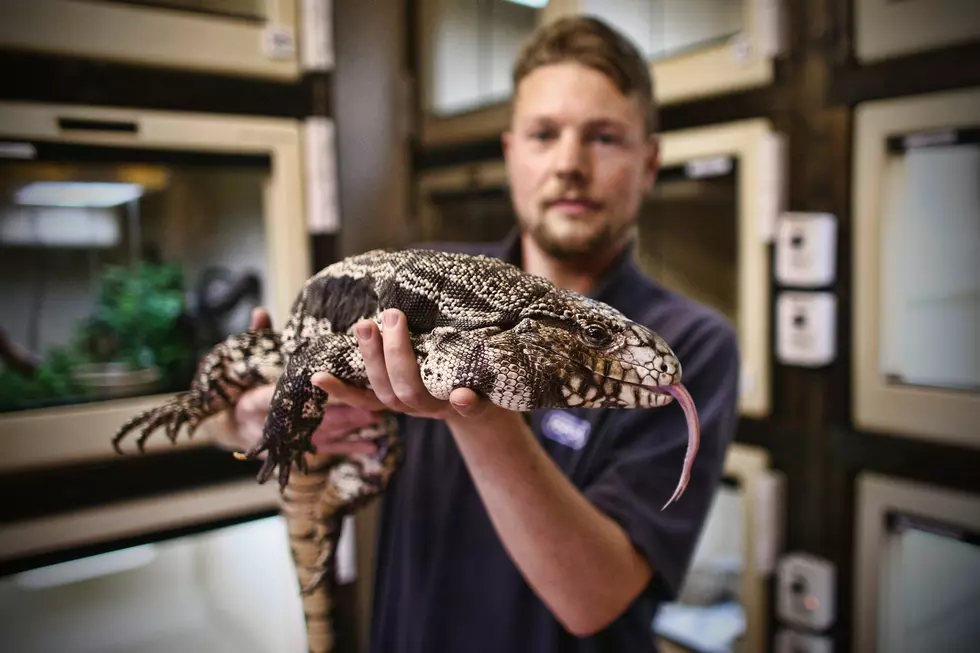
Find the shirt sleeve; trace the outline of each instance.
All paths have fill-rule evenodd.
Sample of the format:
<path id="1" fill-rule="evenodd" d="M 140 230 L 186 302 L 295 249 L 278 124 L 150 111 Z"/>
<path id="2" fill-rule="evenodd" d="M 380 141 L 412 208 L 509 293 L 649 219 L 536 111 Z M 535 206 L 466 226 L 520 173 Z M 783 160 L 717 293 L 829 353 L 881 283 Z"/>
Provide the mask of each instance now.
<path id="1" fill-rule="evenodd" d="M 652 586 L 664 600 L 674 600 L 678 594 L 708 511 L 721 478 L 727 449 L 733 437 L 738 417 L 739 354 L 735 331 L 727 321 L 714 317 L 700 320 L 692 329 L 686 329 L 683 341 L 671 344 L 682 365 L 682 381 L 692 396 L 700 418 L 700 444 L 686 491 L 678 500 L 662 510 L 663 506 L 672 495 L 680 476 L 688 440 L 686 418 L 676 402 L 658 408 L 614 410 L 601 437 L 609 441 L 599 468 L 583 491 L 593 504 L 620 524 L 639 551 L 646 557 L 653 571 Z"/>

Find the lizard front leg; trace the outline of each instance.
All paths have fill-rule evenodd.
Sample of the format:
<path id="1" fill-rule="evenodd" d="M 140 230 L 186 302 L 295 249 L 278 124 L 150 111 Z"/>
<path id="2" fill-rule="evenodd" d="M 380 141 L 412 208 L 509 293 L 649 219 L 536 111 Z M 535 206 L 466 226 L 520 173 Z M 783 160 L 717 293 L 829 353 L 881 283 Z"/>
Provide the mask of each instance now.
<path id="1" fill-rule="evenodd" d="M 179 393 L 162 405 L 137 415 L 121 426 L 112 441 L 113 447 L 121 454 L 120 443 L 131 431 L 141 427 L 141 434 L 137 441 L 138 449 L 143 452 L 147 439 L 160 427 L 164 427 L 171 442 L 175 442 L 181 426 L 187 425 L 189 438 L 201 423 L 210 417 L 234 405 L 244 392 L 259 385 L 272 382 L 281 374 L 283 366 L 280 336 L 272 330 L 257 330 L 231 336 L 214 347 L 201 361 L 189 390 Z"/>
<path id="2" fill-rule="evenodd" d="M 311 437 L 323 419 L 327 393 L 311 383 L 314 373 L 326 372 L 354 385 L 365 385 L 367 381 L 365 366 L 354 337 L 347 334 L 330 334 L 306 341 L 293 352 L 284 371 L 278 379 L 260 442 L 241 457 L 248 459 L 258 458 L 263 452 L 268 453 L 258 475 L 258 481 L 264 484 L 278 468 L 278 479 L 281 491 L 287 487 L 294 464 L 300 471 L 306 471 L 306 454 L 316 452 Z"/>

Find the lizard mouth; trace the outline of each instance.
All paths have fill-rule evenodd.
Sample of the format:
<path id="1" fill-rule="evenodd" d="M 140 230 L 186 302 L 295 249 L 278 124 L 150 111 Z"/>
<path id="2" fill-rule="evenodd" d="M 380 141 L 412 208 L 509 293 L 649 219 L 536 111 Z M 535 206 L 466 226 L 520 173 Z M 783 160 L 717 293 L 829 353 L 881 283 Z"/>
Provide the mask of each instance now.
<path id="1" fill-rule="evenodd" d="M 681 476 L 672 497 L 667 501 L 662 510 L 678 499 L 684 492 L 689 482 L 691 471 L 700 444 L 700 425 L 698 413 L 693 399 L 688 390 L 680 383 L 666 386 L 653 386 L 638 384 L 644 389 L 653 393 L 670 395 L 675 399 L 684 412 L 688 429 L 688 441 Z"/>

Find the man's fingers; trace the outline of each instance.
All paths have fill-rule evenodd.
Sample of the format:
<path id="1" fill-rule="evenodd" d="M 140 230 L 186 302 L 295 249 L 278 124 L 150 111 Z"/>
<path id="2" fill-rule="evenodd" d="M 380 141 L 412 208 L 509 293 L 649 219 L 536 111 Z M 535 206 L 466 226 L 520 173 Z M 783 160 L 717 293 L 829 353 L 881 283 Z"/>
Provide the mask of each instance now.
<path id="1" fill-rule="evenodd" d="M 422 382 L 419 367 L 413 350 L 407 323 L 402 312 L 390 309 L 383 313 L 385 329 L 382 345 L 383 353 L 393 394 L 403 404 L 411 410 L 426 412 L 439 411 L 445 404 L 432 396 Z"/>
<path id="2" fill-rule="evenodd" d="M 466 388 L 456 388 L 450 395 L 450 402 L 459 414 L 466 417 L 477 417 L 484 413 L 487 407 L 488 402 L 484 401 L 477 393 L 470 389 Z"/>
<path id="3" fill-rule="evenodd" d="M 250 414 L 255 413 L 264 416 L 268 411 L 275 389 L 275 385 L 270 383 L 254 388 L 248 390 L 243 393 L 236 405 L 236 414 Z"/>
<path id="4" fill-rule="evenodd" d="M 370 411 L 384 410 L 388 408 L 375 394 L 372 390 L 350 386 L 327 372 L 317 372 L 311 376 L 311 382 L 328 394 L 328 405 L 342 404 Z"/>
<path id="5" fill-rule="evenodd" d="M 315 443 L 324 443 L 345 438 L 355 430 L 374 424 L 379 420 L 379 416 L 375 412 L 354 407 L 338 405 L 339 406 L 328 406 L 320 425 L 312 436 Z"/>
<path id="6" fill-rule="evenodd" d="M 317 445 L 316 457 L 340 455 L 361 454 L 371 454 L 377 452 L 377 447 L 376 443 L 369 441 L 346 441 L 342 442 L 331 442 Z"/>
<path id="7" fill-rule="evenodd" d="M 387 408 L 400 412 L 404 412 L 410 409 L 397 396 L 390 381 L 381 334 L 376 324 L 371 321 L 363 320 L 355 326 L 355 335 L 358 341 L 360 351 L 365 363 L 367 376 L 373 392 L 377 397 Z M 387 333 L 384 339 L 386 344 L 388 337 Z"/>
<path id="8" fill-rule="evenodd" d="M 251 316 L 250 330 L 271 329 L 272 325 L 271 318 L 268 312 L 264 308 L 258 307 L 253 310 Z"/>

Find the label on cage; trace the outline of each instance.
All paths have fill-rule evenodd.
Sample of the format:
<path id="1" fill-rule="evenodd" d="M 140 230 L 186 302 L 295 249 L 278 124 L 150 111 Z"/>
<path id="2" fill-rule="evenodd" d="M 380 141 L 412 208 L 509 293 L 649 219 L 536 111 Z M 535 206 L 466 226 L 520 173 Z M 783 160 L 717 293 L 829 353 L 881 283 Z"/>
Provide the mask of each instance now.
<path id="1" fill-rule="evenodd" d="M 941 145 L 954 144 L 958 141 L 956 130 L 942 130 L 938 131 L 923 132 L 907 135 L 904 139 L 904 145 L 908 149 Z"/>
<path id="2" fill-rule="evenodd" d="M 732 37 L 730 41 L 731 51 L 734 59 L 737 63 L 742 64 L 748 62 L 751 56 L 752 50 L 751 44 L 749 39 L 745 34 L 740 32 Z"/>
<path id="3" fill-rule="evenodd" d="M 715 157 L 699 159 L 690 161 L 685 164 L 685 171 L 688 178 L 695 179 L 728 174 L 732 171 L 733 165 L 731 157 L 721 156 L 723 157 Z"/>
<path id="4" fill-rule="evenodd" d="M 263 32 L 263 45 L 266 56 L 271 59 L 288 59 L 295 56 L 296 47 L 295 38 L 293 30 L 287 27 L 279 26 L 267 26 Z"/>

